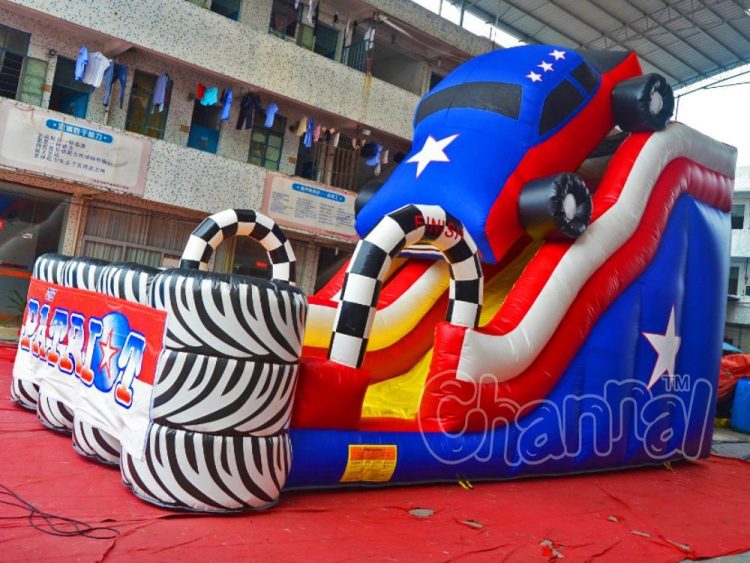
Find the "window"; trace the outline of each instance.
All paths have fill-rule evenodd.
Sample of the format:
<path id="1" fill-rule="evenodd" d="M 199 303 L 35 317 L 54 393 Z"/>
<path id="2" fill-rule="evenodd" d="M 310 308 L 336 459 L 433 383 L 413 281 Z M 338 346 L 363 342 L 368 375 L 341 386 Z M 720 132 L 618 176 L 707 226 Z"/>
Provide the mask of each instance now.
<path id="1" fill-rule="evenodd" d="M 433 72 L 432 71 L 430 78 L 429 90 L 432 90 L 434 88 L 443 80 L 444 76 L 440 74 Z"/>
<path id="2" fill-rule="evenodd" d="M 1 199 L 0 212 L 0 286 L 0 340 L 16 340 L 23 314 L 33 265 L 36 259 L 44 253 L 61 251 L 65 222 L 69 206 L 68 196 L 12 184 L 0 182 Z"/>
<path id="3" fill-rule="evenodd" d="M 732 205 L 731 216 L 731 227 L 733 230 L 740 229 L 744 228 L 745 204 L 739 204 L 737 205 Z"/>
<path id="4" fill-rule="evenodd" d="M 41 106 L 48 64 L 46 61 L 29 57 L 25 57 L 20 86 L 17 99 L 22 102 L 37 106 Z"/>
<path id="5" fill-rule="evenodd" d="M 319 22 L 316 27 L 314 52 L 315 52 L 329 59 L 335 59 L 336 52 L 338 43 L 339 33 L 336 29 L 325 25 Z"/>
<path id="6" fill-rule="evenodd" d="M 172 263 L 181 255 L 190 234 L 196 226 L 196 222 L 168 216 L 158 215 L 134 208 L 115 209 L 108 207 L 90 206 L 87 212 L 82 249 L 82 255 L 112 261 L 129 261 L 155 267 L 162 267 Z"/>
<path id="7" fill-rule="evenodd" d="M 304 6 L 301 2 L 299 7 L 295 9 L 293 0 L 273 0 L 271 16 L 269 27 L 269 32 L 282 38 L 290 37 L 292 38 L 296 37 L 298 24 L 301 20 L 302 11 Z"/>
<path id="8" fill-rule="evenodd" d="M 220 117 L 222 108 L 221 104 L 210 106 L 204 106 L 197 99 L 194 105 L 189 136 L 187 146 L 193 148 L 214 154 L 217 152 L 220 130 Z"/>
<path id="9" fill-rule="evenodd" d="M 588 64 L 582 63 L 571 72 L 571 76 L 579 83 L 586 93 L 591 93 L 597 85 L 599 81 L 598 77 Z"/>
<path id="10" fill-rule="evenodd" d="M 262 109 L 255 112 L 249 151 L 248 162 L 265 168 L 271 170 L 278 170 L 280 162 L 286 124 L 286 118 L 277 114 L 273 125 L 270 129 L 263 126 L 265 119 L 265 113 Z"/>
<path id="11" fill-rule="evenodd" d="M 154 91 L 158 76 L 136 70 L 134 76 L 129 103 L 125 129 L 129 131 L 160 139 L 164 137 L 171 95 L 172 81 L 169 80 L 166 91 L 164 107 L 162 111 L 154 107 L 153 102 Z"/>
<path id="12" fill-rule="evenodd" d="M 439 111 L 454 108 L 460 108 L 484 110 L 517 119 L 520 113 L 521 91 L 521 85 L 496 82 L 471 82 L 443 89 L 425 98 L 418 106 L 415 123 L 419 122 L 428 116 Z"/>
<path id="13" fill-rule="evenodd" d="M 539 126 L 539 134 L 543 135 L 555 128 L 566 120 L 571 116 L 584 100 L 584 96 L 573 84 L 564 79 L 549 95 L 545 101 Z"/>
<path id="14" fill-rule="evenodd" d="M 729 274 L 728 295 L 738 295 L 739 270 L 739 266 L 731 266 Z"/>
<path id="15" fill-rule="evenodd" d="M 233 20 L 238 20 L 240 12 L 241 0 L 212 0 L 210 7 L 210 10 Z"/>
<path id="16" fill-rule="evenodd" d="M 13 99 L 16 99 L 19 91 L 24 63 L 28 48 L 30 34 L 0 25 L 0 96 Z"/>
<path id="17" fill-rule="evenodd" d="M 86 117 L 90 92 L 91 90 L 89 86 L 79 81 L 75 81 L 75 61 L 71 59 L 62 57 L 58 57 L 53 83 L 50 100 L 49 109 L 57 111 L 80 118 Z"/>

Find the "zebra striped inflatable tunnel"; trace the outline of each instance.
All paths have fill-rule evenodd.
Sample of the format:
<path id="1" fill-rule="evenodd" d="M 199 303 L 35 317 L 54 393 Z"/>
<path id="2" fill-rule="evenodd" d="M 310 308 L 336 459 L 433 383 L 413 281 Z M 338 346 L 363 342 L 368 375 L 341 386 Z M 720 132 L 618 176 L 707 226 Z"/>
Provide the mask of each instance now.
<path id="1" fill-rule="evenodd" d="M 483 276 L 476 245 L 460 221 L 438 206 L 410 204 L 386 215 L 357 246 L 345 276 L 328 354 L 329 359 L 343 365 L 357 368 L 362 366 L 382 284 L 393 259 L 404 249 L 413 245 L 428 244 L 439 250 L 450 266 L 451 275 L 447 321 L 457 325 L 475 328 L 478 323 L 483 297 Z"/>
<path id="2" fill-rule="evenodd" d="M 228 210 L 208 218 L 192 233 L 178 268 L 162 270 L 131 263 L 109 263 L 96 259 L 46 255 L 36 261 L 29 296 L 34 310 L 27 309 L 14 371 L 12 398 L 25 407 L 36 410 L 42 423 L 53 430 L 72 432 L 74 450 L 99 462 L 120 466 L 123 482 L 145 501 L 168 507 L 209 512 L 236 511 L 269 507 L 276 503 L 291 467 L 291 442 L 288 434 L 307 311 L 307 298 L 294 284 L 294 254 L 288 239 L 272 220 L 251 210 Z M 273 266 L 273 280 L 205 271 L 215 248 L 230 236 L 249 236 L 264 247 Z M 148 373 L 142 370 L 149 353 Z M 158 321 L 156 330 L 148 325 Z"/>

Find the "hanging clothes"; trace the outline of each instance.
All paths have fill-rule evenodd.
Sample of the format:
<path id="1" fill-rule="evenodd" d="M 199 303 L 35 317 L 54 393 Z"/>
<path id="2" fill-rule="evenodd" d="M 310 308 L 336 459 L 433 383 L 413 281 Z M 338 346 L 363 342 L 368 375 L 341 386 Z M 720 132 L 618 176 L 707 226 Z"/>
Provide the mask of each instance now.
<path id="1" fill-rule="evenodd" d="M 75 80 L 79 81 L 83 79 L 86 67 L 89 59 L 88 54 L 88 50 L 86 46 L 81 46 L 78 53 L 76 60 L 75 69 Z"/>
<path id="2" fill-rule="evenodd" d="M 385 149 L 381 152 L 380 159 L 381 164 L 386 165 L 389 163 L 389 149 Z"/>
<path id="3" fill-rule="evenodd" d="M 308 119 L 307 117 L 302 117 L 298 123 L 297 127 L 295 131 L 296 136 L 300 137 L 304 135 L 307 131 Z"/>
<path id="4" fill-rule="evenodd" d="M 104 73 L 105 93 L 103 101 L 104 107 L 109 105 L 111 93 L 114 82 L 119 82 L 120 86 L 120 98 L 119 107 L 123 109 L 124 98 L 127 81 L 128 71 L 128 65 L 113 62 Z"/>
<path id="5" fill-rule="evenodd" d="M 157 79 L 153 96 L 153 105 L 159 112 L 163 111 L 167 96 L 167 89 L 169 82 L 169 75 L 166 73 L 162 73 Z"/>
<path id="6" fill-rule="evenodd" d="M 273 127 L 274 122 L 276 114 L 279 109 L 276 103 L 272 102 L 271 101 L 265 110 L 266 117 L 264 125 L 267 129 Z"/>
<path id="7" fill-rule="evenodd" d="M 225 121 L 229 120 L 231 108 L 231 104 L 233 99 L 233 93 L 231 87 L 222 92 L 221 102 L 222 104 L 222 108 L 220 116 L 220 121 Z"/>
<path id="8" fill-rule="evenodd" d="M 310 0 L 309 8 L 306 15 L 306 19 L 308 24 L 312 26 L 314 22 L 313 18 L 317 10 L 318 0 Z"/>
<path id="9" fill-rule="evenodd" d="M 375 31 L 376 31 L 374 27 L 371 27 L 365 34 L 364 38 L 366 51 L 371 50 L 374 46 L 374 41 Z"/>
<path id="10" fill-rule="evenodd" d="M 317 143 L 319 141 L 321 133 L 321 125 L 316 125 L 313 130 L 313 142 Z"/>
<path id="11" fill-rule="evenodd" d="M 261 109 L 261 98 L 256 94 L 251 92 L 244 95 L 240 102 L 240 108 L 239 115 L 236 127 L 238 130 L 243 128 L 248 129 L 253 127 L 255 111 Z"/>
<path id="12" fill-rule="evenodd" d="M 82 80 L 83 83 L 91 85 L 97 88 L 101 86 L 104 75 L 105 72 L 112 62 L 99 51 L 89 54 L 88 62 L 86 65 Z"/>
<path id="13" fill-rule="evenodd" d="M 205 94 L 206 88 L 206 87 L 202 82 L 198 82 L 196 89 L 196 97 L 198 101 L 202 100 Z"/>
<path id="14" fill-rule="evenodd" d="M 344 33 L 344 41 L 343 46 L 346 48 L 350 47 L 352 42 L 353 30 L 351 18 L 348 18 L 345 26 Z"/>
<path id="15" fill-rule="evenodd" d="M 217 104 L 219 100 L 219 92 L 218 87 L 211 87 L 206 89 L 204 94 L 201 100 L 200 99 L 200 104 L 204 106 L 212 106 Z"/>
<path id="16" fill-rule="evenodd" d="M 306 128 L 303 141 L 304 146 L 308 148 L 312 148 L 313 143 L 313 139 L 314 119 L 309 117 L 307 120 Z"/>
<path id="17" fill-rule="evenodd" d="M 340 140 L 340 133 L 339 131 L 335 131 L 332 136 L 331 141 L 333 147 L 338 147 Z"/>

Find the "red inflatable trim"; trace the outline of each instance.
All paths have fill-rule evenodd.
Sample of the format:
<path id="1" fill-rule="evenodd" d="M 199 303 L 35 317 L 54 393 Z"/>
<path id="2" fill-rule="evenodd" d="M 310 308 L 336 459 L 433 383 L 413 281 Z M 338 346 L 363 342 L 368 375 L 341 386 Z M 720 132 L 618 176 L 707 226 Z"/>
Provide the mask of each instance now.
<path id="1" fill-rule="evenodd" d="M 584 285 L 552 338 L 529 368 L 515 378 L 504 383 L 480 385 L 448 379 L 456 370 L 465 332 L 442 322 L 437 329 L 435 354 L 427 387 L 420 409 L 423 427 L 432 427 L 453 431 L 486 428 L 487 419 L 498 425 L 504 420 L 512 420 L 521 414 L 518 407 L 546 397 L 589 334 L 595 322 L 628 285 L 638 277 L 652 261 L 677 198 L 685 192 L 715 208 L 726 209 L 731 200 L 732 180 L 686 159 L 676 159 L 666 167 L 656 184 L 637 231 Z M 452 398 L 449 404 L 445 397 L 448 392 Z"/>
<path id="2" fill-rule="evenodd" d="M 291 426 L 298 428 L 339 429 L 356 429 L 360 420 L 363 401 L 370 379 L 369 373 L 364 370 L 346 366 L 327 360 L 305 358 L 300 363 Z"/>

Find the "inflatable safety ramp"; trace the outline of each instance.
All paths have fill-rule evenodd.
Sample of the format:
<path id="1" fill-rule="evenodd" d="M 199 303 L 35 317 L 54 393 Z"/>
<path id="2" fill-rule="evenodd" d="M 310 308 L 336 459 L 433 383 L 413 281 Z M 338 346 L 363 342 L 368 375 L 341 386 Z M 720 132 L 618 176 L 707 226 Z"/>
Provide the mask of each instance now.
<path id="1" fill-rule="evenodd" d="M 313 330 L 330 334 L 328 352 L 303 358 L 292 429 L 295 462 L 288 487 L 328 486 L 355 483 L 394 483 L 494 479 L 598 470 L 704 457 L 709 454 L 727 283 L 731 205 L 736 151 L 680 123 L 671 123 L 663 131 L 631 133 L 608 159 L 605 174 L 591 181 L 591 220 L 584 232 L 575 238 L 526 239 L 497 264 L 476 270 L 476 249 L 466 228 L 441 207 L 413 203 L 387 214 L 361 241 L 336 291 L 311 301 Z M 414 260 L 392 267 L 400 251 L 412 244 L 436 246 L 445 258 L 438 296 L 422 291 L 421 298 L 432 306 L 442 302 L 444 319 L 431 325 L 432 338 L 417 362 L 395 375 L 374 374 L 368 366 L 370 343 L 383 338 L 378 318 L 403 305 L 397 291 L 392 291 L 386 304 L 379 303 L 391 285 L 417 268 Z M 518 202 L 506 208 L 511 221 L 518 215 Z M 446 241 L 461 239 L 467 244 L 453 251 Z M 327 459 L 323 462 L 315 445 L 325 443 Z M 433 266 L 419 266 L 418 283 Z M 410 323 L 389 325 L 408 334 Z M 412 297 L 411 310 L 421 308 Z"/>
<path id="2" fill-rule="evenodd" d="M 50 429 L 73 434 L 73 447 L 81 454 L 107 464 L 120 465 L 123 481 L 140 498 L 166 507 L 206 511 L 236 511 L 274 505 L 290 471 L 291 451 L 288 432 L 308 301 L 295 285 L 295 258 L 291 245 L 279 227 L 267 217 L 249 210 L 228 210 L 205 219 L 191 235 L 178 268 L 160 270 L 131 263 L 108 263 L 97 259 L 44 255 L 35 263 L 13 375 L 12 398 L 23 407 L 36 411 L 41 422 Z M 265 248 L 272 266 L 272 281 L 206 271 L 214 250 L 228 237 L 249 236 Z"/>

